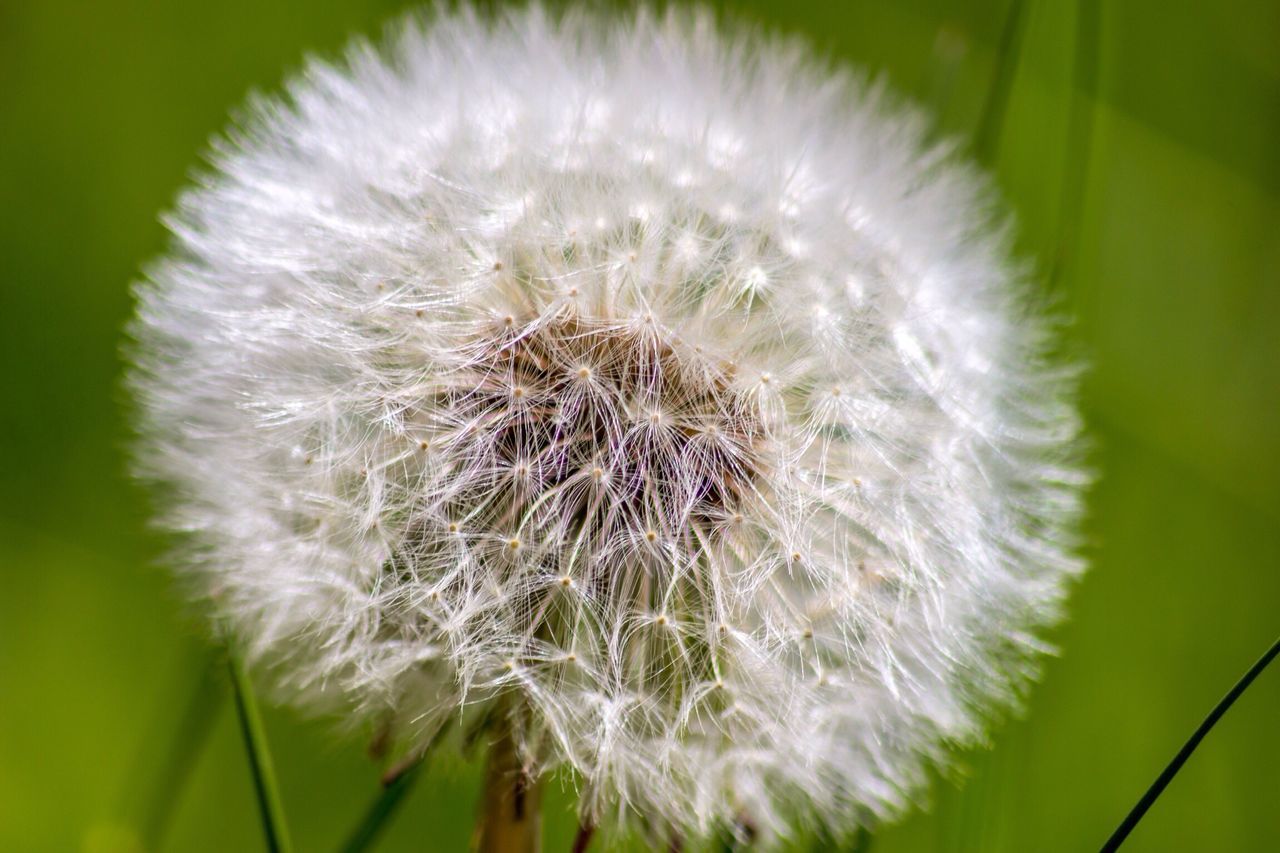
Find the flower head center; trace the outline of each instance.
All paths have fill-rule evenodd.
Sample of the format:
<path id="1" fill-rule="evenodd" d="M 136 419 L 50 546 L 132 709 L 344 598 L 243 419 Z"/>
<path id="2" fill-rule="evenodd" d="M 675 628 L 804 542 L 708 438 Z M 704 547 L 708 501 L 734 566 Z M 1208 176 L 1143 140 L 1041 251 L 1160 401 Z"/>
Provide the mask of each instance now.
<path id="1" fill-rule="evenodd" d="M 652 613 L 670 593 L 671 559 L 697 562 L 700 543 L 712 542 L 726 519 L 740 514 L 765 472 L 765 434 L 755 398 L 736 389 L 731 368 L 664 335 L 660 323 L 626 324 L 563 312 L 477 330 L 467 363 L 445 382 L 427 408 L 437 420 L 442 457 L 453 460 L 454 475 L 444 503 L 432 511 L 442 519 L 467 519 L 471 552 L 506 580 L 534 577 L 573 578 L 584 594 L 606 596 L 626 612 Z M 416 551 L 433 548 L 430 525 L 405 546 Z M 675 558 L 659 544 L 681 542 L 687 545 Z M 545 613 L 531 600 L 530 612 Z"/>

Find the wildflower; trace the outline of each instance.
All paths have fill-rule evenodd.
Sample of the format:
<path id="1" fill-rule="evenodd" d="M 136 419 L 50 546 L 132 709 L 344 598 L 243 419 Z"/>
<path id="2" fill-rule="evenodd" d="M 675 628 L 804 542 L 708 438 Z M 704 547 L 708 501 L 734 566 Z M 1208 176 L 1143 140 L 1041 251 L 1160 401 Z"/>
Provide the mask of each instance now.
<path id="1" fill-rule="evenodd" d="M 749 826 L 767 845 L 810 816 L 840 832 L 898 814 L 946 745 L 973 742 L 1025 684 L 1076 563 L 1070 549 L 1083 477 L 1076 464 L 1072 373 L 1045 362 L 1050 327 L 1024 296 L 981 182 L 924 140 L 924 121 L 851 73 L 813 64 L 802 45 L 747 33 L 721 34 L 705 14 L 553 17 L 535 7 L 485 21 L 463 10 L 405 26 L 384 51 L 357 43 L 340 66 L 313 61 L 282 98 L 264 100 L 216 147 L 213 169 L 167 219 L 176 244 L 138 289 L 136 388 L 143 413 L 142 469 L 171 490 L 165 523 L 187 535 L 182 562 L 286 701 L 358 720 L 391 719 L 404 739 L 422 744 L 466 706 L 492 707 L 525 775 L 567 767 L 579 776 L 584 821 L 635 820 L 656 835 L 704 835 L 726 825 Z"/>

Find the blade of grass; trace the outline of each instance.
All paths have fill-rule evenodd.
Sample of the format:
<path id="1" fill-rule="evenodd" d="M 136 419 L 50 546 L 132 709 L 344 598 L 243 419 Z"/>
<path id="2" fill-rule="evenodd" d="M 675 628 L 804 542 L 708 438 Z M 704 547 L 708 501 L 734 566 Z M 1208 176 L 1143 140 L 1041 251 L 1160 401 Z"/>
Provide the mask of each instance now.
<path id="1" fill-rule="evenodd" d="M 1210 712 L 1101 848 L 1102 853 L 1110 853 L 1118 849 L 1172 780 L 1210 730 L 1258 676 L 1280 652 L 1280 637 L 1271 646 L 1237 682 Z"/>
<path id="2" fill-rule="evenodd" d="M 211 731 L 223 701 L 223 686 L 216 674 L 215 661 L 203 648 L 200 652 L 194 683 L 183 687 L 188 694 L 164 758 L 163 768 L 155 776 L 145 805 L 141 835 L 146 850 L 160 849 L 176 806 Z"/>
<path id="3" fill-rule="evenodd" d="M 807 849 L 816 853 L 820 851 L 841 851 L 841 853 L 870 853 L 874 838 L 867 826 L 860 826 L 853 835 L 843 839 L 837 838 L 824 829 L 819 829 L 811 839 Z"/>
<path id="4" fill-rule="evenodd" d="M 991 85 L 975 137 L 975 150 L 980 161 L 989 168 L 993 168 L 996 161 L 1004 119 L 1014 80 L 1014 74 L 1019 58 L 1019 49 L 1022 35 L 1025 3 L 1021 0 L 1011 0 L 998 47 Z"/>
<path id="5" fill-rule="evenodd" d="M 234 648 L 228 648 L 228 662 L 239 719 L 256 791 L 267 849 L 272 853 L 291 853 L 292 849 L 275 774 L 255 696 L 242 661 Z"/>
<path id="6" fill-rule="evenodd" d="M 418 760 L 406 769 L 394 775 L 371 804 L 364 817 L 341 848 L 342 853 L 360 853 L 369 850 L 421 773 L 424 761 Z"/>
<path id="7" fill-rule="evenodd" d="M 352 832 L 341 849 L 342 853 L 359 853 L 370 848 L 398 808 L 400 803 L 409 792 L 431 753 L 449 731 L 447 725 L 441 725 L 427 742 L 390 767 L 382 776 L 382 790 L 370 805 L 360 823 Z"/>
<path id="8" fill-rule="evenodd" d="M 960 70 L 969 52 L 969 42 L 964 32 L 944 24 L 936 33 L 930 60 L 927 67 L 924 103 L 930 106 L 934 121 L 940 124 L 945 121 Z"/>
<path id="9" fill-rule="evenodd" d="M 1050 287 L 1056 289 L 1061 280 L 1066 266 L 1075 252 L 1080 233 L 1093 144 L 1094 121 L 1099 90 L 1099 63 L 1102 13 L 1098 0 L 1081 0 L 1077 7 L 1077 12 L 1071 104 L 1068 122 L 1068 141 L 1063 177 L 1062 198 L 1059 219 L 1059 236 L 1049 277 Z"/>

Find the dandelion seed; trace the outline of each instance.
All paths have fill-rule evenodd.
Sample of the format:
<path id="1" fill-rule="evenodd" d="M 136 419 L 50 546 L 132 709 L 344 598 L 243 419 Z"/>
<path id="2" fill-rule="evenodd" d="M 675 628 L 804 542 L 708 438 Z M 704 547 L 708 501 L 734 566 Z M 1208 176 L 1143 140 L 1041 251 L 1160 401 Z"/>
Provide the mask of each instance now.
<path id="1" fill-rule="evenodd" d="M 926 142 L 920 118 L 853 73 L 808 60 L 802 45 L 718 27 L 703 13 L 553 16 L 535 6 L 496 18 L 446 11 L 407 24 L 382 52 L 357 46 L 340 65 L 311 64 L 282 99 L 263 102 L 218 149 L 211 174 L 182 196 L 170 221 L 176 245 L 138 288 L 134 384 L 142 409 L 141 473 L 169 487 L 165 523 L 187 537 L 180 560 L 282 695 L 302 708 L 391 723 L 409 745 L 421 746 L 465 704 L 492 707 L 531 778 L 564 767 L 577 773 L 583 825 L 630 819 L 658 839 L 704 839 L 730 825 L 767 847 L 811 822 L 841 833 L 901 814 L 948 745 L 981 742 L 986 722 L 1024 688 L 1078 561 L 1070 551 L 1081 502 L 1073 371 L 1048 361 L 1053 328 L 1024 292 L 983 183 Z"/>

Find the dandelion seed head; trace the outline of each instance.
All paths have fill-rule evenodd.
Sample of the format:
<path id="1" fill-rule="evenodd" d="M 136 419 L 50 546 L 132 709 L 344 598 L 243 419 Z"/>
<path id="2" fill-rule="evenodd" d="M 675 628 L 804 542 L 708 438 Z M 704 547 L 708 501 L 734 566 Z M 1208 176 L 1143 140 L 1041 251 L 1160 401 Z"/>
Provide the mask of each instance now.
<path id="1" fill-rule="evenodd" d="M 424 741 L 464 706 L 516 699 L 522 710 L 516 736 L 526 766 L 578 773 L 586 817 L 622 816 L 660 835 L 704 836 L 723 826 L 747 827 L 767 846 L 812 817 L 840 832 L 900 814 L 948 745 L 978 742 L 991 716 L 1015 702 L 1044 647 L 1036 632 L 1057 616 L 1067 580 L 1081 568 L 1072 552 L 1081 494 L 1073 372 L 1047 360 L 1052 328 L 1025 296 L 981 180 L 925 142 L 922 118 L 855 74 L 811 62 L 804 44 L 719 28 L 705 13 L 553 16 L 535 7 L 488 20 L 462 10 L 407 22 L 383 49 L 356 44 L 339 65 L 316 62 L 217 144 L 212 171 L 167 220 L 176 243 L 140 286 L 133 385 L 142 404 L 141 471 L 170 490 L 164 523 L 185 536 L 181 562 L 288 702 L 319 712 L 394 720 L 406 738 Z"/>

